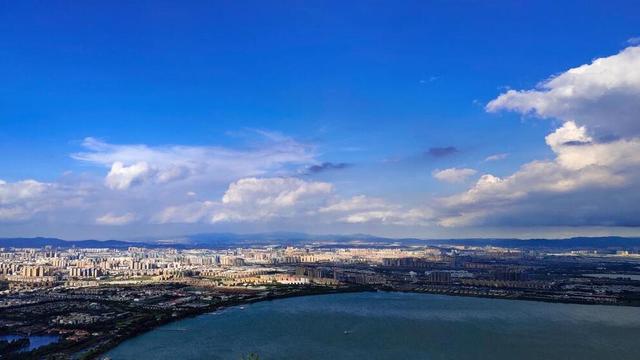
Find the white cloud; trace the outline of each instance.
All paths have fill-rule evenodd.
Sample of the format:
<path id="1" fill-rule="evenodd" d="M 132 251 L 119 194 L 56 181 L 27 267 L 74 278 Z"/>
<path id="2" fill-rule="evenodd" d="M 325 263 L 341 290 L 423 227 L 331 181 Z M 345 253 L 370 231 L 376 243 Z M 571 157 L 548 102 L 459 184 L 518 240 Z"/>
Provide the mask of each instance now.
<path id="1" fill-rule="evenodd" d="M 366 211 L 350 214 L 342 218 L 341 220 L 348 223 L 365 223 L 377 221 L 384 222 L 388 221 L 394 215 L 394 211 L 384 210 L 378 210 L 376 211 Z"/>
<path id="2" fill-rule="evenodd" d="M 13 183 L 0 182 L 0 221 L 18 221 L 30 219 L 44 223 L 110 225 L 126 226 L 134 222 L 158 224 L 178 223 L 193 224 L 241 223 L 248 224 L 283 221 L 292 224 L 303 224 L 309 221 L 325 224 L 375 222 L 383 224 L 413 224 L 425 222 L 426 211 L 387 203 L 383 200 L 362 195 L 344 198 L 335 193 L 334 184 L 287 176 L 300 168 L 299 163 L 317 164 L 313 149 L 277 134 L 263 133 L 261 137 L 268 138 L 259 147 L 239 150 L 216 147 L 152 146 L 142 145 L 114 145 L 88 138 L 83 142 L 88 152 L 73 154 L 74 159 L 106 167 L 108 171 L 103 179 L 97 179 L 90 174 L 67 173 L 56 183 L 42 183 L 32 180 Z M 236 176 L 263 172 L 266 176 Z"/>
<path id="3" fill-rule="evenodd" d="M 487 224 L 498 225 L 526 224 L 531 225 L 560 225 L 639 226 L 640 222 L 637 218 L 640 182 L 640 67 L 640 47 L 631 47 L 614 56 L 594 60 L 591 64 L 571 69 L 541 84 L 538 89 L 521 91 L 509 90 L 488 104 L 487 111 L 512 110 L 525 114 L 532 113 L 539 116 L 559 119 L 564 123 L 544 139 L 554 154 L 553 158 L 526 163 L 516 172 L 503 178 L 486 173 L 469 190 L 439 200 L 438 223 L 444 226 L 462 226 Z"/>
<path id="4" fill-rule="evenodd" d="M 486 216 L 490 216 L 493 210 L 499 212 L 507 206 L 519 203 L 526 205 L 533 197 L 548 194 L 559 196 L 587 189 L 616 189 L 635 181 L 635 173 L 626 171 L 640 164 L 640 140 L 623 140 L 607 143 L 591 143 L 592 139 L 586 135 L 586 128 L 578 127 L 571 121 L 547 136 L 547 142 L 556 155 L 555 159 L 530 162 L 522 166 L 517 172 L 504 178 L 488 174 L 484 175 L 467 191 L 440 200 L 447 210 L 454 210 L 455 215 L 442 218 L 442 225 L 469 223 L 473 221 L 480 221 Z"/>
<path id="5" fill-rule="evenodd" d="M 50 184 L 44 183 L 29 179 L 11 183 L 1 180 L 0 181 L 0 205 L 9 205 L 17 203 L 21 201 L 35 198 L 39 196 L 52 186 Z"/>
<path id="6" fill-rule="evenodd" d="M 223 204 L 234 205 L 255 204 L 270 207 L 287 207 L 316 196 L 331 193 L 333 189 L 331 184 L 324 182 L 316 182 L 306 181 L 295 178 L 246 178 L 237 181 L 231 184 L 222 199 Z"/>
<path id="7" fill-rule="evenodd" d="M 350 212 L 363 210 L 380 209 L 386 209 L 389 205 L 381 199 L 377 198 L 373 198 L 363 195 L 358 195 L 347 199 L 342 199 L 335 201 L 324 207 L 319 209 L 319 212 L 323 213 L 336 212 Z"/>
<path id="8" fill-rule="evenodd" d="M 244 149 L 235 149 L 217 146 L 151 146 L 139 144 L 127 145 L 110 144 L 93 138 L 86 138 L 82 144 L 88 151 L 72 154 L 75 159 L 110 168 L 104 183 L 110 188 L 123 190 L 135 185 L 150 183 L 155 184 L 164 184 L 187 180 L 198 183 L 223 183 L 240 178 L 252 176 L 276 175 L 286 172 L 288 166 L 313 164 L 317 162 L 313 148 L 280 134 L 259 131 L 260 141 L 255 146 Z"/>
<path id="9" fill-rule="evenodd" d="M 0 222 L 31 220 L 46 223 L 125 225 L 134 221 L 177 222 L 222 221 L 227 219 L 237 221 L 250 218 L 253 211 L 248 205 L 237 201 L 238 196 L 250 196 L 248 177 L 259 175 L 277 176 L 281 174 L 293 173 L 301 166 L 317 163 L 313 147 L 298 142 L 281 134 L 257 131 L 246 136 L 257 136 L 253 143 L 239 149 L 216 146 L 174 146 L 116 145 L 89 138 L 82 142 L 86 152 L 71 154 L 74 159 L 107 168 L 102 182 L 89 174 L 67 173 L 56 182 L 44 183 L 33 180 L 27 180 L 11 183 L 0 180 Z M 263 212 L 254 217 L 293 216 L 286 213 L 287 204 L 304 203 L 313 192 L 321 191 L 331 184 L 300 184 L 296 189 L 292 180 L 282 185 L 279 193 L 272 198 L 254 188 L 256 200 L 264 205 L 271 199 L 269 206 L 263 206 Z M 221 201 L 209 201 L 193 202 L 223 191 L 229 183 L 233 183 Z M 270 189 L 275 189 L 279 180 L 271 180 Z M 193 203 L 187 206 L 175 206 L 186 201 Z M 284 189 L 288 184 L 292 187 L 290 193 Z M 158 209 L 165 209 L 164 214 L 157 214 Z M 234 182 L 240 178 L 246 180 Z"/>
<path id="10" fill-rule="evenodd" d="M 432 225 L 433 223 L 434 214 L 432 210 L 427 208 L 415 208 L 405 209 L 398 206 L 393 206 L 386 210 L 361 211 L 346 215 L 338 220 L 353 224 L 377 222 L 383 224 L 405 226 L 421 226 Z"/>
<path id="11" fill-rule="evenodd" d="M 595 59 L 592 63 L 574 68 L 543 82 L 535 90 L 509 90 L 487 104 L 486 109 L 491 112 L 502 110 L 510 110 L 526 114 L 530 113 L 545 118 L 555 118 L 564 122 L 573 121 L 581 126 L 585 126 L 600 137 L 626 137 L 640 135 L 640 122 L 638 118 L 640 109 L 640 47 L 629 47 L 616 55 Z"/>
<path id="12" fill-rule="evenodd" d="M 13 182 L 7 182 L 0 179 L 0 222 L 11 222 L 28 220 L 39 214 L 45 214 L 55 210 L 61 211 L 76 208 L 81 208 L 85 206 L 86 189 L 81 183 L 74 186 L 69 186 L 63 183 L 58 183 L 41 182 L 29 179 Z"/>
<path id="13" fill-rule="evenodd" d="M 193 202 L 184 205 L 168 207 L 155 217 L 157 222 L 198 222 L 202 221 L 214 223 L 221 222 L 234 222 L 263 221 L 276 218 L 304 217 L 306 213 L 323 206 L 329 199 L 333 191 L 333 186 L 325 182 L 306 181 L 295 178 L 244 178 L 230 184 L 220 201 Z"/>
<path id="14" fill-rule="evenodd" d="M 98 177 L 91 173 L 66 172 L 57 182 L 43 183 L 32 180 L 10 183 L 0 181 L 0 222 L 27 221 L 34 224 L 71 227 L 78 225 L 113 225 L 113 231 L 100 226 L 96 232 L 123 231 L 118 228 L 136 223 L 136 228 L 152 224 L 200 224 L 193 227 L 200 228 L 206 224 L 219 224 L 224 227 L 263 225 L 267 223 L 300 226 L 308 223 L 345 225 L 355 223 L 404 224 L 421 224 L 427 221 L 428 211 L 397 204 L 389 204 L 385 200 L 361 195 L 343 197 L 337 194 L 332 183 L 291 176 L 299 169 L 318 163 L 314 148 L 278 134 L 259 132 L 260 140 L 253 145 L 240 149 L 215 146 L 179 146 L 117 145 L 89 138 L 83 142 L 84 152 L 72 154 L 73 159 L 102 167 L 105 172 Z"/>
<path id="15" fill-rule="evenodd" d="M 396 225 L 425 225 L 430 222 L 433 217 L 433 212 L 427 208 L 408 208 L 404 206 L 396 204 L 391 204 L 380 198 L 374 198 L 363 195 L 359 195 L 344 199 L 336 199 L 327 206 L 319 209 L 318 213 L 336 215 L 331 220 L 354 224 L 367 223 L 376 223 Z"/>
<path id="16" fill-rule="evenodd" d="M 278 219 L 293 219 L 299 222 L 312 221 L 319 223 L 363 223 L 374 222 L 398 225 L 413 225 L 424 224 L 434 216 L 429 209 L 405 208 L 399 205 L 389 204 L 381 199 L 359 195 L 345 199 L 336 195 L 332 184 L 321 182 L 307 181 L 296 178 L 247 178 L 231 183 L 220 201 L 193 202 L 181 205 L 167 207 L 153 218 L 157 223 L 185 223 L 206 222 L 211 223 L 234 222 L 260 222 Z"/>
<path id="17" fill-rule="evenodd" d="M 568 169 L 577 170 L 585 168 L 589 166 L 604 166 L 613 170 L 622 170 L 627 167 L 637 165 L 640 161 L 640 138 L 623 139 L 602 143 L 595 142 L 593 138 L 588 135 L 586 127 L 579 127 L 573 122 L 567 122 L 553 133 L 546 137 L 546 142 L 557 155 L 557 162 L 563 167 Z"/>
<path id="18" fill-rule="evenodd" d="M 39 182 L 34 180 L 24 180 L 11 183 L 0 180 L 0 222 L 7 221 L 15 221 L 27 219 L 51 206 L 46 200 L 46 194 L 54 188 L 53 184 Z"/>
<path id="19" fill-rule="evenodd" d="M 218 205 L 218 203 L 211 201 L 198 201 L 185 204 L 168 206 L 152 217 L 152 222 L 161 224 L 170 223 L 185 223 L 212 222 L 213 213 Z"/>
<path id="20" fill-rule="evenodd" d="M 473 169 L 467 168 L 451 168 L 447 169 L 441 170 L 436 170 L 432 173 L 433 177 L 440 181 L 452 183 L 458 183 L 463 182 L 469 178 L 477 173 L 477 171 Z"/>
<path id="21" fill-rule="evenodd" d="M 108 213 L 96 218 L 96 223 L 102 225 L 109 225 L 116 226 L 125 225 L 130 223 L 135 220 L 135 214 L 131 213 L 126 213 L 119 215 L 112 213 Z"/>
<path id="22" fill-rule="evenodd" d="M 138 162 L 126 167 L 122 162 L 116 160 L 112 165 L 110 170 L 105 180 L 105 183 L 109 188 L 121 190 L 126 189 L 135 184 L 140 183 L 150 176 L 152 172 L 149 166 L 146 162 Z"/>
<path id="23" fill-rule="evenodd" d="M 507 158 L 510 155 L 507 153 L 497 153 L 499 154 L 494 154 L 487 157 L 485 159 L 486 162 L 503 160 Z"/>

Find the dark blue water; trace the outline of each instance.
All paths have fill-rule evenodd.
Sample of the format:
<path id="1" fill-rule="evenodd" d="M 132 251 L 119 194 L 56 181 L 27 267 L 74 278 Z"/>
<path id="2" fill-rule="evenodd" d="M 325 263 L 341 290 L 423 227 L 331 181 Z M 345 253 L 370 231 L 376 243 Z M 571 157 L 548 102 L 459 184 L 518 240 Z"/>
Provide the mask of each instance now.
<path id="1" fill-rule="evenodd" d="M 238 359 L 249 353 L 258 353 L 261 359 L 551 359 L 640 359 L 640 308 L 565 304 L 402 293 L 356 293 L 292 298 L 248 305 L 244 309 L 234 308 L 172 323 L 125 342 L 108 354 L 114 359 Z"/>
<path id="2" fill-rule="evenodd" d="M 58 336 L 46 335 L 41 336 L 28 336 L 30 342 L 29 346 L 25 348 L 19 351 L 30 351 L 49 344 L 57 342 L 60 338 Z M 18 339 L 24 338 L 24 336 L 12 335 L 0 335 L 0 340 L 4 340 L 11 341 Z"/>

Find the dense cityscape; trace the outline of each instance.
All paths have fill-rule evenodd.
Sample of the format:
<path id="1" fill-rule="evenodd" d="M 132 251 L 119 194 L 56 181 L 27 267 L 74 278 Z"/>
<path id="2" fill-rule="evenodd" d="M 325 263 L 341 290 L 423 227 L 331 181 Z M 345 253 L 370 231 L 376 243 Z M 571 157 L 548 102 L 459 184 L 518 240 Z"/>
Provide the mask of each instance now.
<path id="1" fill-rule="evenodd" d="M 0 349 L 4 358 L 100 358 L 103 353 L 126 339 L 168 322 L 194 315 L 263 300 L 302 295 L 359 291 L 395 291 L 590 304 L 640 306 L 640 254 L 637 247 L 624 249 L 619 247 L 570 249 L 538 249 L 491 246 L 449 245 L 347 244 L 339 246 L 320 242 L 294 246 L 269 245 L 220 249 L 156 247 L 100 248 L 77 248 L 70 242 L 68 247 L 2 248 L 0 254 L 0 330 L 5 336 Z M 40 339 L 40 346 L 28 343 L 30 338 Z"/>

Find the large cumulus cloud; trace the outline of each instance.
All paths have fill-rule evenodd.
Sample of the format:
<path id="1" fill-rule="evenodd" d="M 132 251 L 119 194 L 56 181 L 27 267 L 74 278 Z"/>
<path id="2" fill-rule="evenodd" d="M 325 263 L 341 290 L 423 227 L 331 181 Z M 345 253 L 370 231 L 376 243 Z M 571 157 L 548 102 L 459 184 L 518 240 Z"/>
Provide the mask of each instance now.
<path id="1" fill-rule="evenodd" d="M 546 137 L 546 143 L 554 154 L 554 158 L 535 161 L 522 165 L 519 170 L 508 176 L 500 177 L 485 173 L 468 191 L 440 199 L 440 224 L 444 226 L 493 225 L 559 225 L 640 226 L 637 215 L 640 210 L 639 196 L 640 184 L 640 47 L 630 47 L 616 55 L 595 60 L 590 64 L 571 69 L 544 82 L 537 89 L 520 91 L 510 90 L 487 104 L 487 111 L 510 110 L 561 121 L 562 125 Z"/>
<path id="2" fill-rule="evenodd" d="M 187 223 L 206 222 L 211 223 L 232 222 L 243 223 L 262 222 L 283 219 L 294 219 L 300 222 L 309 221 L 324 223 L 377 223 L 398 225 L 409 224 L 414 225 L 424 223 L 430 219 L 431 214 L 426 210 L 407 208 L 397 204 L 391 204 L 379 198 L 372 198 L 362 195 L 344 198 L 336 194 L 333 185 L 327 182 L 309 181 L 291 177 L 285 178 L 244 178 L 230 184 L 221 199 L 215 200 L 198 201 L 167 207 L 154 216 L 154 221 L 161 223 Z"/>
<path id="3" fill-rule="evenodd" d="M 532 114 L 540 117 L 558 119 L 562 121 L 573 121 L 586 127 L 600 138 L 640 136 L 640 122 L 637 117 L 640 112 L 640 53 L 640 46 L 626 48 L 616 55 L 596 59 L 590 64 L 586 64 L 569 70 L 542 82 L 536 89 L 516 91 L 510 90 L 488 103 L 486 109 L 491 112 L 510 110 L 525 114 Z"/>

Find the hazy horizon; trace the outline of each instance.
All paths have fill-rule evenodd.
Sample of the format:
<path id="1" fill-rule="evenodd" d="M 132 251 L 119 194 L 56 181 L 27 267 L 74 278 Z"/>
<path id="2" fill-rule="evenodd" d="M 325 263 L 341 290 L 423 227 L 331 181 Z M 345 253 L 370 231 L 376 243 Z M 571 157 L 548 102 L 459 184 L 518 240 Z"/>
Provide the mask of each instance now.
<path id="1" fill-rule="evenodd" d="M 186 244 L 193 243 L 194 238 L 199 238 L 208 237 L 212 240 L 226 236 L 231 236 L 244 239 L 253 236 L 261 237 L 282 235 L 284 240 L 296 238 L 296 235 L 313 238 L 313 237 L 326 238 L 336 237 L 336 240 L 342 240 L 339 238 L 349 238 L 353 241 L 360 237 L 378 238 L 392 240 L 403 240 L 407 239 L 429 241 L 452 240 L 476 240 L 480 241 L 489 240 L 517 240 L 521 241 L 538 240 L 567 240 L 575 238 L 613 238 L 640 239 L 638 236 L 624 235 L 578 235 L 551 237 L 519 237 L 515 236 L 509 237 L 504 236 L 500 237 L 491 237 L 487 236 L 483 237 L 436 237 L 430 238 L 424 237 L 382 236 L 363 233 L 340 233 L 342 234 L 326 233 L 290 232 L 282 231 L 275 231 L 271 232 L 251 232 L 247 233 L 235 232 L 215 232 L 184 234 L 180 234 L 172 236 L 144 236 L 124 238 L 99 238 L 95 237 L 77 238 L 69 238 L 39 235 L 35 236 L 0 236 L 0 240 L 5 239 L 55 239 L 72 242 L 77 241 L 114 241 L 167 244 Z"/>

